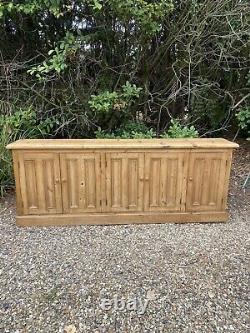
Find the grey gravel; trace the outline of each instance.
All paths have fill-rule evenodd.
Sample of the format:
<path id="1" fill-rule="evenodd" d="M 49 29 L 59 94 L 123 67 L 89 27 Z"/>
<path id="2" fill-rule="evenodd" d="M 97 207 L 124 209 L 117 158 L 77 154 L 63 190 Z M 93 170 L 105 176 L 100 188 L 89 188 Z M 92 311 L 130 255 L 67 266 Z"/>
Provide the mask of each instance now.
<path id="1" fill-rule="evenodd" d="M 237 198 L 236 191 L 231 187 L 231 217 L 229 223 L 194 224 L 179 224 L 108 226 L 53 227 L 41 228 L 20 228 L 15 225 L 15 205 L 3 204 L 0 210 L 0 332 L 20 333 L 59 332 L 73 333 L 84 332 L 139 332 L 202 333 L 225 332 L 242 333 L 250 331 L 249 318 L 249 247 L 250 243 L 249 222 L 249 205 L 247 193 L 243 193 L 237 207 L 241 207 L 240 211 L 234 209 Z M 99 305 L 103 298 L 113 299 L 116 294 L 118 298 L 148 300 L 148 306 L 145 314 L 140 314 L 136 311 L 103 310 Z M 240 181 L 234 173 L 232 181 L 240 192 Z"/>
<path id="2" fill-rule="evenodd" d="M 62 332 L 66 326 L 74 326 L 77 332 L 229 332 L 249 332 L 249 281 L 248 277 L 249 253 L 249 225 L 246 217 L 234 217 L 228 224 L 174 224 L 152 225 L 59 227 L 41 228 L 20 228 L 15 226 L 14 213 L 13 209 L 7 209 L 0 218 L 0 281 L 1 285 L 0 306 L 0 332 Z M 151 295 L 146 312 L 142 316 L 135 311 L 106 311 L 101 309 L 100 302 L 103 297 L 112 299 L 116 295 L 121 298 L 137 297 L 144 300 Z"/>

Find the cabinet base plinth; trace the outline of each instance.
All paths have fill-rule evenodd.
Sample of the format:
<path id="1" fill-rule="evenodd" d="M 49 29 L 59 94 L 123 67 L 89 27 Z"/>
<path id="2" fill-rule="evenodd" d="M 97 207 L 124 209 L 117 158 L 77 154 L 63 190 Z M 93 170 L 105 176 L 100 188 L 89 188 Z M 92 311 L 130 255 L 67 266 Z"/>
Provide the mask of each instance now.
<path id="1" fill-rule="evenodd" d="M 99 214 L 95 213 L 91 214 L 66 214 L 44 215 L 33 215 L 17 216 L 16 220 L 18 226 L 47 226 L 80 225 L 105 225 L 128 224 L 143 224 L 149 223 L 153 224 L 158 223 L 189 223 L 212 222 L 226 222 L 228 218 L 228 212 L 197 212 L 195 213 L 123 213 L 109 214 L 105 213 Z"/>

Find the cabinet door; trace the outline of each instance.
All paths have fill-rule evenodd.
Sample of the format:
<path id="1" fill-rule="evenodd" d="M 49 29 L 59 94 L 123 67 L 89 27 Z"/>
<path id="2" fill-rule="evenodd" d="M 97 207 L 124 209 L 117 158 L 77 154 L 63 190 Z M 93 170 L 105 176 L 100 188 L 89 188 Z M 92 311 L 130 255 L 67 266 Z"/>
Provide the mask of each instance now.
<path id="1" fill-rule="evenodd" d="M 20 187 L 23 209 L 23 214 L 43 214 L 62 213 L 62 204 L 61 191 L 60 176 L 59 155 L 55 153 L 31 152 L 20 152 L 19 157 Z"/>
<path id="2" fill-rule="evenodd" d="M 106 204 L 104 208 L 106 212 L 125 211 L 143 211 L 143 186 L 144 164 L 144 153 L 121 153 L 106 153 Z"/>
<path id="3" fill-rule="evenodd" d="M 159 212 L 160 211 L 180 211 L 185 209 L 184 204 L 186 191 L 185 191 L 187 172 L 187 153 L 183 152 L 174 152 L 170 150 L 159 153 L 145 153 L 145 211 Z"/>
<path id="4" fill-rule="evenodd" d="M 224 201 L 224 193 L 225 185 L 227 182 L 227 153 L 223 152 L 190 152 L 190 161 L 188 182 L 187 203 L 187 211 L 222 211 L 224 207 L 223 199 Z"/>
<path id="5" fill-rule="evenodd" d="M 74 153 L 64 153 L 60 154 L 61 168 L 62 186 L 63 208 L 63 212 L 68 213 L 97 212 L 101 211 L 100 193 L 101 185 L 101 180 L 100 173 L 101 175 L 100 154 L 98 153 L 93 153 L 78 152 Z"/>

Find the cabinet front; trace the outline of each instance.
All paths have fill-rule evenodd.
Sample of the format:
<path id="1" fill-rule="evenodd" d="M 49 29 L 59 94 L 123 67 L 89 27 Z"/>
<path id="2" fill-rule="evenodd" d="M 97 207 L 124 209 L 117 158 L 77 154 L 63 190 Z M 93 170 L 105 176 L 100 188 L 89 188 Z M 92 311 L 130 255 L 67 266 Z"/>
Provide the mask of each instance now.
<path id="1" fill-rule="evenodd" d="M 151 152 L 145 154 L 145 192 L 145 211 L 156 211 L 154 212 L 162 211 L 178 211 L 182 210 L 183 205 L 185 198 L 185 191 L 187 171 L 186 172 L 187 160 L 187 153 L 181 152 L 164 151 L 160 153 L 155 153 Z"/>
<path id="2" fill-rule="evenodd" d="M 61 170 L 62 193 L 63 205 L 63 211 L 66 213 L 101 212 L 101 198 L 100 194 L 101 190 L 101 161 L 99 153 L 92 153 L 76 152 L 74 153 L 64 153 L 60 154 Z"/>
<path id="3" fill-rule="evenodd" d="M 224 209 L 224 204 L 225 196 L 224 192 L 229 176 L 227 172 L 229 168 L 227 160 L 228 155 L 224 152 L 191 152 L 190 157 L 187 198 L 187 211 L 219 211 Z"/>
<path id="4" fill-rule="evenodd" d="M 60 176 L 59 155 L 55 153 L 23 152 L 19 156 L 19 177 L 21 196 L 21 203 L 24 214 L 47 214 L 60 213 L 62 212 L 61 191 Z"/>
<path id="5" fill-rule="evenodd" d="M 128 152 L 126 153 L 106 153 L 106 168 L 105 172 L 106 202 L 103 209 L 107 212 L 137 211 L 143 211 L 143 192 L 144 170 L 144 153 L 133 153 Z"/>

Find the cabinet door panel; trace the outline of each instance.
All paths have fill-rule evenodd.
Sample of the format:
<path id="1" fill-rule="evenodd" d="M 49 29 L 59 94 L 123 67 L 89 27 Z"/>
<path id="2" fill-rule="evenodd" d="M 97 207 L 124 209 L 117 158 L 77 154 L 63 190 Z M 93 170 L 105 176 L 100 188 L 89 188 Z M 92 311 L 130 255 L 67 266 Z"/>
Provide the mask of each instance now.
<path id="1" fill-rule="evenodd" d="M 187 203 L 187 211 L 218 211 L 223 210 L 224 191 L 226 179 L 227 161 L 227 154 L 222 152 L 211 152 L 191 152 L 190 157 L 190 161 L 188 182 Z"/>
<path id="2" fill-rule="evenodd" d="M 144 153 L 127 153 L 106 153 L 106 202 L 105 211 L 115 212 L 116 211 L 143 211 L 143 171 Z"/>
<path id="3" fill-rule="evenodd" d="M 68 153 L 60 154 L 61 165 L 62 185 L 63 207 L 64 212 L 69 213 L 94 212 L 100 212 L 101 210 L 100 194 L 101 188 L 101 180 L 100 176 L 101 172 L 100 159 L 100 154 L 96 153 L 83 153 L 80 152 L 76 153 Z"/>
<path id="4" fill-rule="evenodd" d="M 185 188 L 187 172 L 186 169 L 186 153 L 166 151 L 161 153 L 145 153 L 145 211 L 181 211 L 183 205 L 182 200 L 185 201 Z"/>
<path id="5" fill-rule="evenodd" d="M 44 153 L 24 152 L 20 154 L 19 160 L 21 193 L 24 214 L 41 214 L 62 213 L 62 206 L 61 189 L 60 178 L 59 155 L 54 153 Z"/>

